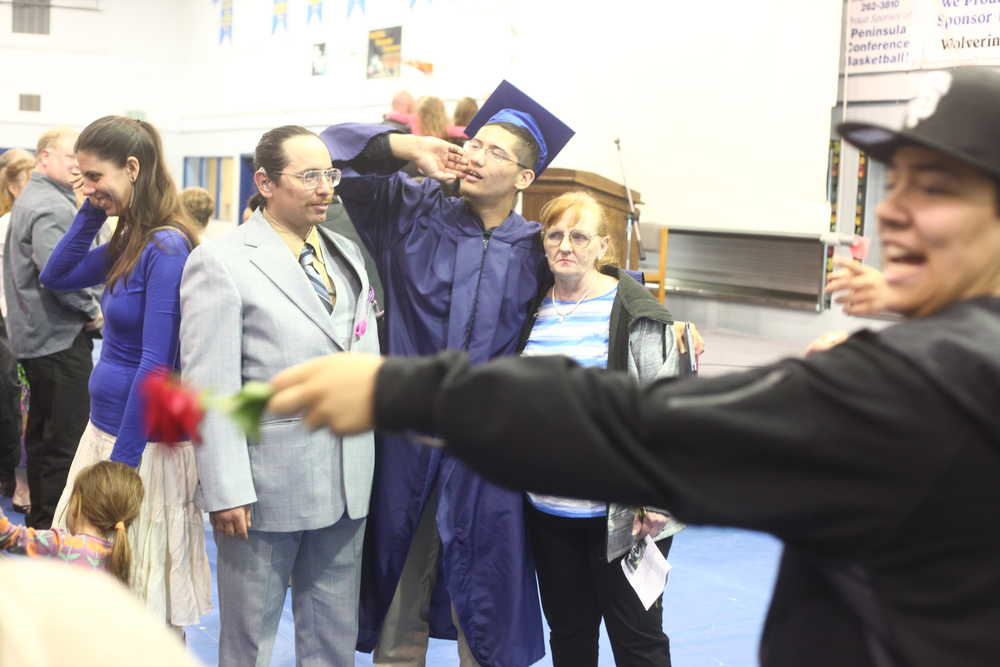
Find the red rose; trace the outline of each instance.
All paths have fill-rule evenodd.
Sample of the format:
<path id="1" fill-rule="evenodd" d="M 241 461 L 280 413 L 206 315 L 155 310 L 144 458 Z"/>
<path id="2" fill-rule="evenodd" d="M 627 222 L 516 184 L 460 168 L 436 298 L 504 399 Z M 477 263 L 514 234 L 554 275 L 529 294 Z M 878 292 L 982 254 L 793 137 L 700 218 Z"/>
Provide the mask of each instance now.
<path id="1" fill-rule="evenodd" d="M 204 410 L 198 397 L 193 391 L 175 379 L 162 367 L 149 373 L 144 379 L 142 385 L 142 393 L 145 400 L 145 424 L 147 437 L 150 441 L 174 444 L 190 438 L 193 442 L 200 442 L 198 427 L 204 415 Z"/>

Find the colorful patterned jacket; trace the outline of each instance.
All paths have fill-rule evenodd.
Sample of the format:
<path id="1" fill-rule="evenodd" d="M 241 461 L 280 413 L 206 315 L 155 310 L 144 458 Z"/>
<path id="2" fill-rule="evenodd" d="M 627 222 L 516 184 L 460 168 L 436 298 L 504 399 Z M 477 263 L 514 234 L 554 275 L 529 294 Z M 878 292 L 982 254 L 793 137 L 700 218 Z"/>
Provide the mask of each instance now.
<path id="1" fill-rule="evenodd" d="M 57 558 L 74 565 L 94 570 L 105 570 L 106 563 L 110 557 L 112 546 L 109 540 L 85 534 L 74 535 L 65 530 L 58 529 L 48 530 L 38 530 L 11 523 L 0 508 L 0 550 L 32 557 L 47 558 Z"/>

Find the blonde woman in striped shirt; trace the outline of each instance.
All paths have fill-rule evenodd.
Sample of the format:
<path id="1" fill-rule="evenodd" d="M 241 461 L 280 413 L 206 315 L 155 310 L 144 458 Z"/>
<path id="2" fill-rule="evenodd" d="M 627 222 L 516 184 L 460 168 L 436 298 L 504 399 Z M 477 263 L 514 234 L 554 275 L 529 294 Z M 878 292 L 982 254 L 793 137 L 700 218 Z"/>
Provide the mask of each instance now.
<path id="1" fill-rule="evenodd" d="M 622 551 L 614 547 L 616 536 L 633 534 L 636 543 L 649 534 L 666 557 L 674 534 L 683 527 L 664 511 L 651 508 L 626 508 L 601 502 L 528 493 L 528 528 L 534 552 L 544 613 L 551 629 L 550 643 L 554 666 L 597 665 L 599 623 L 604 619 L 617 665 L 670 665 L 669 642 L 662 629 L 662 606 L 659 600 L 646 612 L 625 578 L 621 565 Z M 532 318 L 527 322 L 522 337 L 522 355 L 567 355 L 582 365 L 627 370 L 642 383 L 678 374 L 678 357 L 670 313 L 641 285 L 621 269 L 603 262 L 613 255 L 607 220 L 601 206 L 588 193 L 570 192 L 549 201 L 541 211 L 543 248 L 554 280 L 540 291 Z"/>

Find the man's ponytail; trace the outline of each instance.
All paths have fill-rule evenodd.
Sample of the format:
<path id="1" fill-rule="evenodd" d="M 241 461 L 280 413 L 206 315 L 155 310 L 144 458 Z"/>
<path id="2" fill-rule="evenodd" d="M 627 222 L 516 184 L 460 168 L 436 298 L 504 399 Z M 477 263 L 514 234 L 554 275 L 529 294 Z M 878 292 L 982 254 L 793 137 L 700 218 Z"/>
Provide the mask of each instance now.
<path id="1" fill-rule="evenodd" d="M 247 207 L 253 212 L 259 208 L 263 208 L 266 204 L 266 200 L 260 192 L 255 192 L 250 198 L 247 203 Z"/>

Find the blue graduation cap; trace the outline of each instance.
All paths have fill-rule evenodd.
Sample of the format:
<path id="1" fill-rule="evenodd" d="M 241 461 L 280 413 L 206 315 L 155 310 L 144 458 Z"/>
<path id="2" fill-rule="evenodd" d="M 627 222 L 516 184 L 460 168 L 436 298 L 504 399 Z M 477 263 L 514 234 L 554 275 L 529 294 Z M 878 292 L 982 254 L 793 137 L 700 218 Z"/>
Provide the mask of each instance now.
<path id="1" fill-rule="evenodd" d="M 490 96 L 466 127 L 466 134 L 472 138 L 485 124 L 497 122 L 507 122 L 527 130 L 534 138 L 539 147 L 539 155 L 534 170 L 537 178 L 576 132 L 516 87 L 504 79 Z"/>

